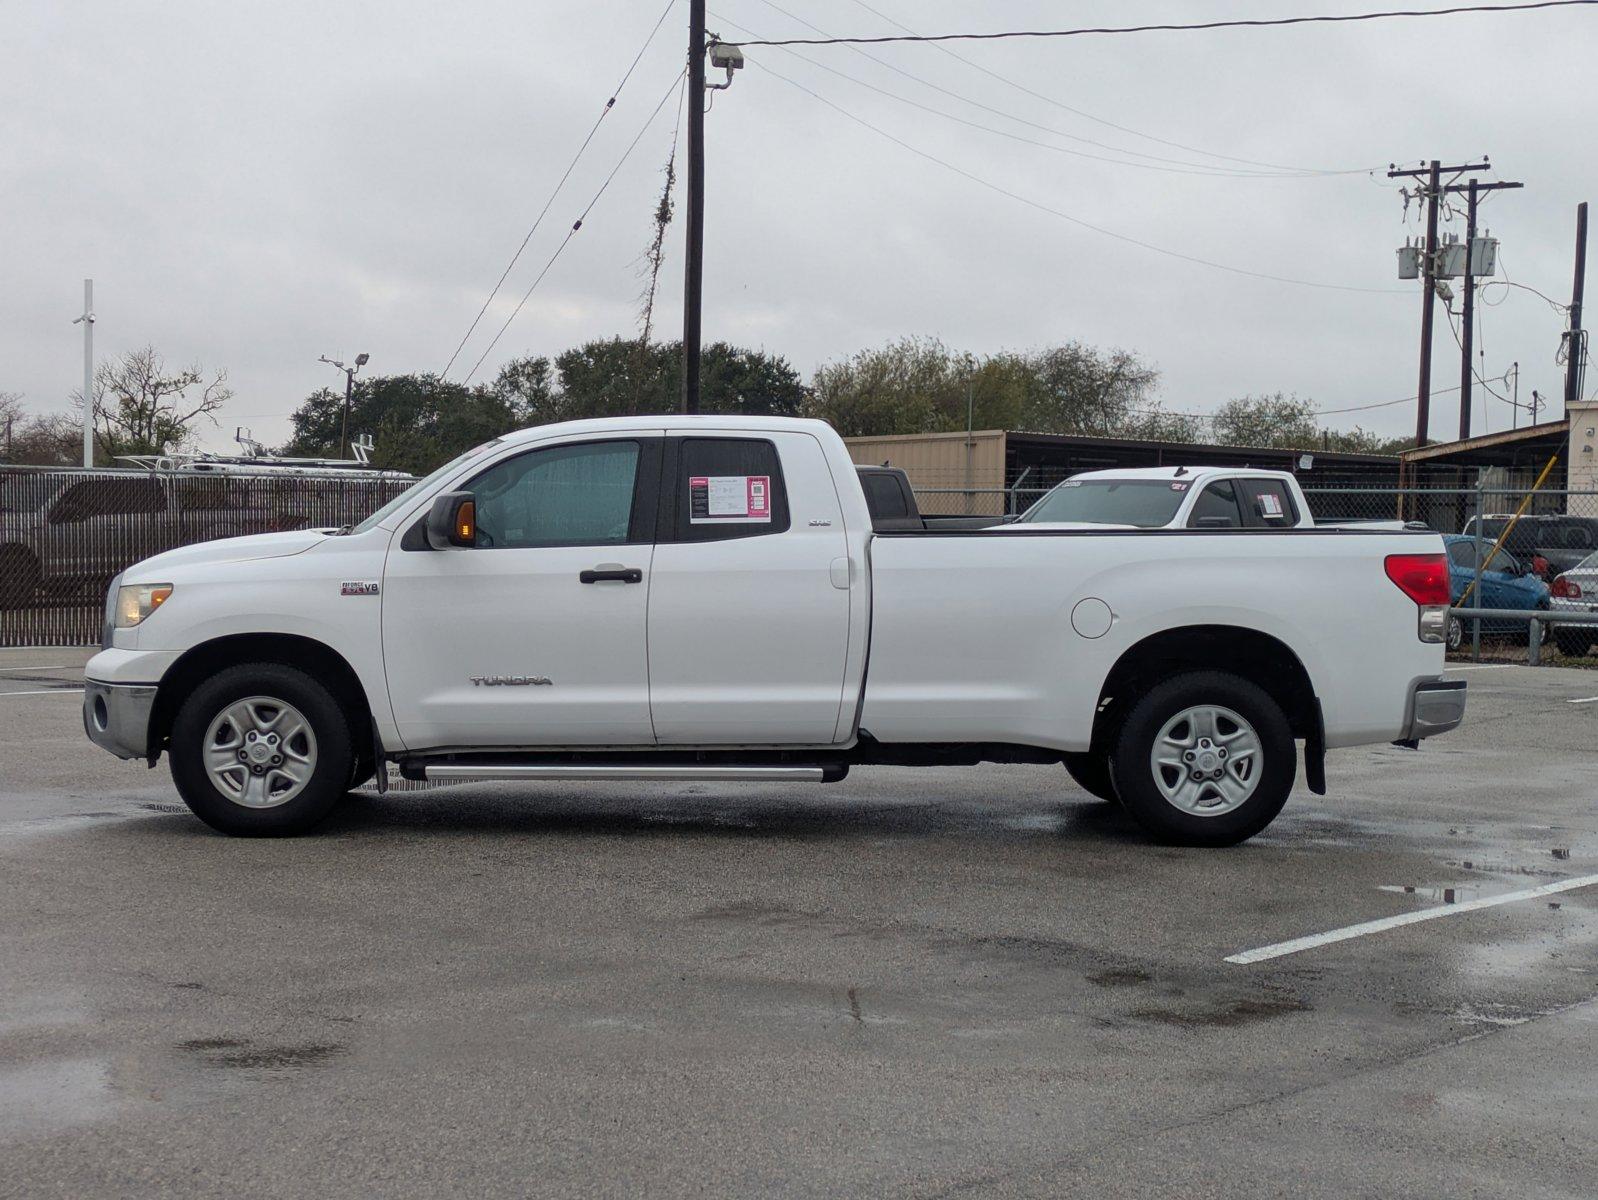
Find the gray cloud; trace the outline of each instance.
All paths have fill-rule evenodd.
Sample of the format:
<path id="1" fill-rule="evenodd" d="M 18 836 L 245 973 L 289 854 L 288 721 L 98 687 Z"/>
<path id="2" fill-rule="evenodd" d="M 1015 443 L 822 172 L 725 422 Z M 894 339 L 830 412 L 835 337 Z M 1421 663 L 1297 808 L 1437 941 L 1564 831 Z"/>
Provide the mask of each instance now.
<path id="1" fill-rule="evenodd" d="M 370 351 L 377 372 L 440 368 L 657 14 L 658 1 L 220 5 L 146 0 L 114 4 L 23 3 L 8 10 L 16 33 L 0 53 L 0 212 L 5 213 L 0 304 L 0 390 L 21 390 L 35 407 L 61 407 L 80 374 L 76 315 L 83 276 L 97 278 L 98 346 L 107 353 L 151 341 L 174 359 L 228 367 L 238 394 L 211 444 L 223 445 L 235 419 L 271 441 L 304 394 L 338 379 L 316 356 Z M 787 353 L 801 369 L 899 334 L 930 333 L 978 352 L 1076 338 L 1135 349 L 1162 368 L 1168 405 L 1201 411 L 1244 391 L 1293 390 L 1329 408 L 1396 399 L 1413 393 L 1419 300 L 1413 284 L 1387 295 L 1331 292 L 1230 275 L 1115 241 L 997 194 L 888 142 L 775 78 L 778 70 L 891 134 L 984 179 L 1123 235 L 1259 272 L 1396 290 L 1393 250 L 1405 236 L 1395 189 L 1384 178 L 1228 179 L 1138 170 L 1024 145 L 921 112 L 768 47 L 710 112 L 706 333 Z M 1484 211 L 1512 278 L 1567 297 L 1574 206 L 1594 184 L 1584 142 L 1594 114 L 1585 72 L 1598 42 L 1598 14 L 1576 11 L 1313 29 L 969 45 L 959 52 L 1035 91 L 1159 137 L 1245 158 L 1334 168 L 1485 152 L 1526 190 L 1493 198 Z M 486 364 L 635 328 L 641 254 L 671 135 L 671 109 L 653 128 Z M 678 5 L 462 360 L 473 362 L 681 66 L 685 7 Z M 872 49 L 884 61 L 992 107 L 1080 136 L 1174 158 L 1191 155 L 1079 119 L 922 46 Z M 1520 360 L 1524 387 L 1557 394 L 1559 316 L 1530 294 L 1494 288 L 1481 325 L 1489 376 Z M 1125 21 L 1131 6 L 1104 0 L 1061 6 L 1022 0 L 980 12 L 948 0 L 872 0 L 872 6 L 928 31 Z M 1102 153 L 961 104 L 839 46 L 801 53 L 893 93 L 1040 141 Z M 715 0 L 718 17 L 770 36 L 802 30 L 761 0 Z M 819 0 L 802 14 L 835 33 L 889 31 L 854 0 Z M 663 332 L 680 320 L 680 226 L 673 231 L 658 317 Z M 1458 351 L 1440 323 L 1436 365 L 1439 387 L 1458 383 Z M 1356 418 L 1386 433 L 1412 428 L 1412 409 L 1400 405 Z M 1139 19 L 1192 17 L 1192 4 L 1139 3 Z M 1211 4 L 1205 15 L 1272 15 L 1276 3 Z M 1456 425 L 1453 393 L 1436 400 L 1434 437 Z M 1320 0 L 1303 11 L 1358 11 L 1366 0 Z M 1492 427 L 1508 426 L 1508 408 L 1491 404 Z"/>

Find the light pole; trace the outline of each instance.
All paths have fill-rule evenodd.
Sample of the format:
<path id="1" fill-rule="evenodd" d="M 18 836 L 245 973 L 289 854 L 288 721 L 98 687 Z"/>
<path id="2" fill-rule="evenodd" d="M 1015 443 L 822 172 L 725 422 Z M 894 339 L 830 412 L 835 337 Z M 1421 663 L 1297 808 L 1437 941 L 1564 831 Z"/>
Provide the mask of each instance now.
<path id="1" fill-rule="evenodd" d="M 346 366 L 343 362 L 322 356 L 317 360 L 334 366 L 345 374 L 346 381 L 340 445 L 340 455 L 344 458 L 350 457 L 348 428 L 351 408 L 354 376 L 369 360 L 369 354 L 363 352 L 357 355 L 353 366 Z"/>
<path id="2" fill-rule="evenodd" d="M 83 444 L 83 465 L 85 469 L 93 468 L 93 435 L 94 413 L 93 380 L 93 326 L 96 319 L 93 310 L 93 279 L 84 279 L 84 312 L 72 322 L 84 325 Z"/>

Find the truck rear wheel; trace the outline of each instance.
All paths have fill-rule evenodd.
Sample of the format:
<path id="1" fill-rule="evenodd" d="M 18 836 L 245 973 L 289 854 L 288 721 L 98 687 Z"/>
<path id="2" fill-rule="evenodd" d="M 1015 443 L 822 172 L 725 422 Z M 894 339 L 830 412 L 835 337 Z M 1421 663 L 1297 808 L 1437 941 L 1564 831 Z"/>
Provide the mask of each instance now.
<path id="1" fill-rule="evenodd" d="M 1062 756 L 1066 770 L 1077 785 L 1098 799 L 1114 803 L 1120 802 L 1111 773 L 1108 754 L 1090 753 L 1068 753 Z"/>
<path id="2" fill-rule="evenodd" d="M 202 821 L 221 832 L 245 836 L 278 836 L 302 833 L 324 818 L 349 787 L 355 760 L 347 717 L 333 695 L 313 677 L 293 667 L 275 663 L 249 663 L 228 668 L 197 687 L 179 709 L 173 727 L 169 750 L 173 779 L 184 801 Z"/>
<path id="3" fill-rule="evenodd" d="M 1240 677 L 1220 672 L 1196 672 L 1180 675 L 1154 687 L 1133 706 L 1121 730 L 1113 754 L 1114 776 L 1122 803 L 1135 820 L 1158 839 L 1182 845 L 1223 846 L 1240 843 L 1264 829 L 1284 807 L 1296 776 L 1296 751 L 1290 727 L 1281 707 L 1261 688 Z"/>

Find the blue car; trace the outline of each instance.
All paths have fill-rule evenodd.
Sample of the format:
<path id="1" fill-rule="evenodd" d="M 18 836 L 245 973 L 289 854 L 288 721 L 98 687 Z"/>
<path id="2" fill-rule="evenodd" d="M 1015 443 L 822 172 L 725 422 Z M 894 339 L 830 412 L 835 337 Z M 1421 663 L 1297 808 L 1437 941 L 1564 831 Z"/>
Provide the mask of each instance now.
<path id="1" fill-rule="evenodd" d="M 1546 610 L 1551 606 L 1549 586 L 1508 553 L 1501 550 L 1491 558 L 1488 570 L 1481 572 L 1480 607 L 1491 609 Z M 1444 540 L 1449 562 L 1452 604 L 1469 608 L 1477 603 L 1473 593 L 1468 602 L 1464 599 L 1476 572 L 1477 541 L 1469 535 L 1444 535 Z M 1512 635 L 1529 638 L 1529 622 L 1484 619 L 1481 623 L 1483 635 Z M 1448 648 L 1458 650 L 1470 635 L 1472 622 L 1450 619 L 1447 638 Z M 1483 540 L 1480 551 L 1484 557 L 1491 552 L 1492 542 Z M 1542 626 L 1545 641 L 1549 626 Z"/>

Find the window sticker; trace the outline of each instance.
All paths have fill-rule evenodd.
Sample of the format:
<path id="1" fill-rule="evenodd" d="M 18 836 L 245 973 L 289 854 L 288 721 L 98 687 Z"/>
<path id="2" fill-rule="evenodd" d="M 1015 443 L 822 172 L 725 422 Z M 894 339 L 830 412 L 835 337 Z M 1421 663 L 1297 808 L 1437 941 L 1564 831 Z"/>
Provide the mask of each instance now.
<path id="1" fill-rule="evenodd" d="M 1257 495 L 1257 501 L 1262 515 L 1268 518 L 1280 518 L 1285 515 L 1281 499 L 1277 494 L 1269 492 L 1262 492 Z"/>
<path id="2" fill-rule="evenodd" d="M 1170 489 L 1174 492 L 1184 492 L 1189 486 L 1188 482 L 1178 482 L 1170 483 Z"/>
<path id="3" fill-rule="evenodd" d="M 768 523 L 772 520 L 770 476 L 694 476 L 689 479 L 690 501 L 690 522 L 694 524 L 715 523 Z"/>

